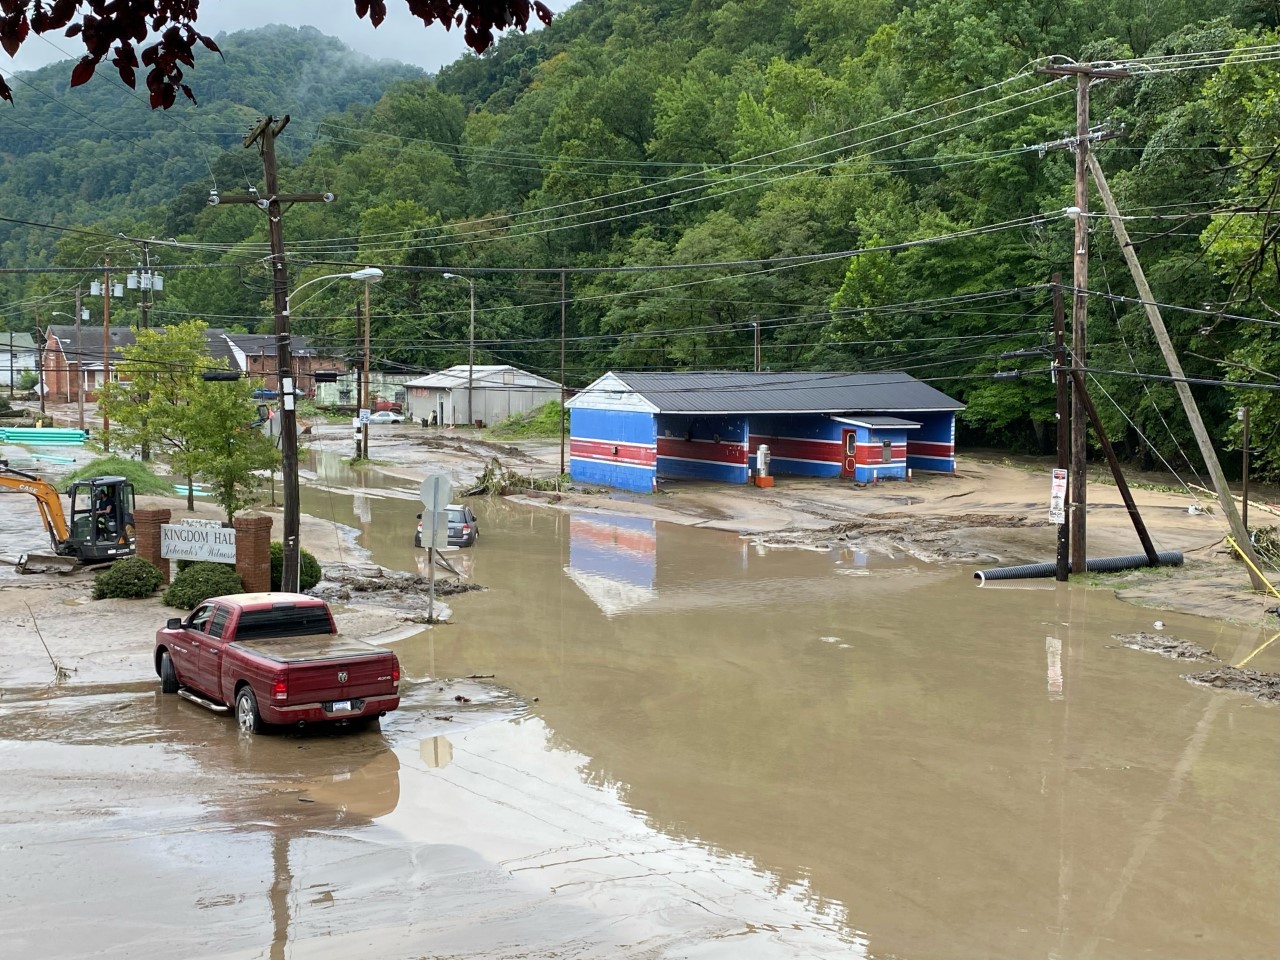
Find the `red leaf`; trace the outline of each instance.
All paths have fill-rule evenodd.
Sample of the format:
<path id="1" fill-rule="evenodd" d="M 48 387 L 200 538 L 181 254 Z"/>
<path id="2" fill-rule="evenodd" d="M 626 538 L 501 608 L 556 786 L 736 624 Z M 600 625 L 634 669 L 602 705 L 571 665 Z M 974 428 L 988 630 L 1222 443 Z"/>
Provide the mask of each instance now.
<path id="1" fill-rule="evenodd" d="M 97 61 L 90 57 L 84 57 L 77 64 L 72 72 L 70 85 L 74 87 L 86 83 L 94 74 L 97 65 Z"/>
<path id="2" fill-rule="evenodd" d="M 25 18 L 17 20 L 16 26 L 12 28 L 6 27 L 4 32 L 0 37 L 0 45 L 10 57 L 15 57 L 20 47 L 27 37 L 29 32 L 29 26 Z"/>
<path id="3" fill-rule="evenodd" d="M 71 24 L 65 32 L 66 37 L 71 38 L 79 36 L 83 29 L 83 25 L 78 22 L 77 23 Z"/>
<path id="4" fill-rule="evenodd" d="M 385 20 L 386 14 L 386 6 L 384 0 L 371 0 L 369 5 L 370 13 L 370 22 L 376 28 Z"/>
<path id="5" fill-rule="evenodd" d="M 13 103 L 12 90 L 2 77 L 0 77 L 0 99 L 3 99 Z"/>
<path id="6" fill-rule="evenodd" d="M 355 7 L 358 18 L 362 19 L 366 17 L 369 11 L 370 5 L 370 0 L 356 0 Z"/>
<path id="7" fill-rule="evenodd" d="M 221 54 L 221 51 L 217 44 L 210 38 L 204 35 L 200 35 L 199 38 L 204 46 L 211 51 Z"/>

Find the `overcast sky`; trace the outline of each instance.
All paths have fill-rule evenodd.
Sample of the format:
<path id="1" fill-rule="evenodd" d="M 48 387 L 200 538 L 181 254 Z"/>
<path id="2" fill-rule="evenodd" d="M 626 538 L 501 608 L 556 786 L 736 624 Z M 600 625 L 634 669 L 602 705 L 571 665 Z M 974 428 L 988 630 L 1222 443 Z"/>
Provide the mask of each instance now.
<path id="1" fill-rule="evenodd" d="M 404 0 L 389 0 L 387 19 L 375 30 L 366 19 L 356 18 L 353 0 L 207 0 L 201 5 L 198 28 L 211 36 L 276 23 L 294 26 L 311 25 L 329 35 L 337 37 L 354 50 L 376 58 L 394 59 L 419 66 L 431 72 L 456 59 L 466 50 L 462 28 L 455 27 L 447 31 L 439 23 L 427 27 L 409 13 Z M 6 71 L 34 69 L 50 62 L 78 57 L 84 52 L 79 43 L 56 34 L 50 36 L 50 42 L 33 34 L 24 44 L 17 57 L 11 59 L 0 50 L 0 68 Z M 555 11 L 566 9 L 571 0 L 553 0 L 548 5 Z M 540 22 L 531 16 L 531 23 L 540 27 Z"/>

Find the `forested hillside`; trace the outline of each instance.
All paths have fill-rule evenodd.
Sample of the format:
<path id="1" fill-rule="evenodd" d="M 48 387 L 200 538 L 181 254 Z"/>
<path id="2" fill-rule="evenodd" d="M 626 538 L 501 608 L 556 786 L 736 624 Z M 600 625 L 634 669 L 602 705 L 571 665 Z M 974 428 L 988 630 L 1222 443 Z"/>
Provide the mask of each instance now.
<path id="1" fill-rule="evenodd" d="M 118 80 L 112 68 L 104 68 L 86 86 L 70 89 L 70 64 L 63 62 L 21 75 L 14 104 L 0 107 L 0 213 L 5 217 L 66 225 L 132 224 L 150 207 L 169 204 L 183 186 L 193 181 L 208 183 L 213 162 L 235 146 L 267 104 L 273 111 L 315 117 L 329 111 L 374 102 L 393 81 L 423 76 L 421 70 L 403 64 L 371 61 L 313 29 L 276 26 L 220 36 L 225 58 L 201 48 L 192 77 L 199 85 L 199 105 L 181 101 L 168 111 L 149 111 L 145 91 L 135 93 Z M 28 263 L 52 247 L 52 238 L 0 220 L 0 255 L 8 266 Z M 222 174 L 243 189 L 246 177 L 239 162 Z M 261 166 L 245 155 L 245 167 Z"/>
<path id="2" fill-rule="evenodd" d="M 466 358 L 469 286 L 441 269 L 475 281 L 477 362 L 512 362 L 559 379 L 563 320 L 567 381 L 579 386 L 610 368 L 751 369 L 757 328 L 765 369 L 906 370 L 967 403 L 960 441 L 1041 450 L 1053 441 L 1053 394 L 1045 357 L 1000 358 L 1047 343 L 1052 273 L 1072 284 L 1074 155 L 1062 142 L 1075 131 L 1076 80 L 1039 71 L 1073 61 L 1110 61 L 1122 75 L 1093 85 L 1091 119 L 1116 135 L 1093 143 L 1191 378 L 1274 383 L 1278 289 L 1274 227 L 1280 86 L 1275 3 L 1101 0 L 1032 5 L 1004 0 L 734 0 L 722 2 L 583 0 L 539 33 L 508 37 L 483 57 L 469 56 L 430 78 L 391 82 L 377 101 L 331 95 L 325 69 L 313 70 L 323 109 L 268 88 L 206 127 L 178 128 L 138 104 L 108 130 L 67 141 L 34 124 L 50 164 L 70 150 L 79 173 L 39 188 L 89 230 L 181 241 L 152 255 L 212 267 L 171 274 L 152 317 L 258 328 L 270 322 L 263 269 L 267 225 L 255 207 L 207 206 L 208 191 L 262 188 L 260 159 L 238 143 L 257 114 L 294 112 L 283 138 L 285 191 L 333 191 L 333 204 L 296 204 L 284 217 L 295 282 L 374 263 L 388 274 L 374 290 L 373 363 L 388 369 L 428 370 Z M 1198 459 L 1171 384 L 1134 375 L 1166 372 L 1106 218 L 1090 216 L 1089 359 L 1101 412 L 1123 452 L 1143 465 Z M 354 360 L 360 347 L 355 284 L 314 284 L 293 306 L 293 327 Z M 1213 433 L 1229 445 L 1238 403 L 1252 405 L 1255 425 L 1280 423 L 1273 393 L 1205 385 L 1197 388 Z M 29 325 L 32 308 L 67 310 L 68 276 L 46 275 L 5 285 L 10 320 Z M 73 234 L 58 241 L 57 263 L 100 263 L 105 238 Z M 156 126 L 174 140 L 169 153 L 139 158 L 124 131 Z M 21 231 L 4 250 L 7 265 L 49 245 L 50 233 Z M 192 80 L 204 104 L 228 99 L 211 63 L 202 61 Z M 1260 464 L 1275 473 L 1280 447 L 1264 435 Z M 75 90 L 60 99 L 92 117 L 87 98 Z M 114 243 L 112 256 L 132 263 L 137 244 Z M 1021 367 L 1023 379 L 992 378 Z"/>

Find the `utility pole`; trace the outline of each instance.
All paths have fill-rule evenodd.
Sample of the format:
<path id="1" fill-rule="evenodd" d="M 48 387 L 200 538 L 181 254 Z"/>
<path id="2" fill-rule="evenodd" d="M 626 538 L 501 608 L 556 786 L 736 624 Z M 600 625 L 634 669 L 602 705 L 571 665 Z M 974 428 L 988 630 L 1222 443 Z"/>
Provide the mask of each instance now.
<path id="1" fill-rule="evenodd" d="M 1051 145 L 1071 148 L 1075 155 L 1075 179 L 1072 329 L 1072 367 L 1083 367 L 1087 358 L 1088 226 L 1088 184 L 1087 165 L 1091 135 L 1089 120 L 1090 105 L 1089 88 L 1093 79 L 1120 79 L 1129 75 L 1126 71 L 1096 68 L 1089 64 L 1054 65 L 1036 70 L 1044 74 L 1077 77 L 1075 137 Z M 1087 480 L 1087 425 L 1079 395 L 1073 395 L 1075 401 L 1072 406 L 1069 493 L 1070 556 L 1072 569 L 1083 572 L 1086 568 L 1087 547 L 1086 532 Z"/>
<path id="2" fill-rule="evenodd" d="M 109 256 L 104 258 L 103 301 L 103 383 L 98 396 L 98 400 L 102 415 L 103 445 L 104 453 L 110 453 L 110 422 L 106 405 L 103 401 L 103 394 L 110 379 L 110 303 L 111 295 L 110 260 Z"/>
<path id="3" fill-rule="evenodd" d="M 1056 426 L 1057 464 L 1059 470 L 1069 472 L 1069 422 L 1070 418 L 1069 397 L 1069 367 L 1065 345 L 1065 312 L 1060 274 L 1054 274 L 1052 280 L 1054 337 L 1054 362 L 1053 377 L 1056 393 L 1056 406 L 1057 422 Z M 1068 581 L 1070 567 L 1069 546 L 1070 516 L 1064 511 L 1062 523 L 1058 523 L 1055 578 L 1059 583 Z"/>
<path id="4" fill-rule="evenodd" d="M 366 280 L 364 287 L 364 345 L 363 368 L 363 396 L 364 408 L 372 410 L 370 383 L 371 320 L 370 315 L 370 283 Z M 367 419 L 362 424 L 362 430 L 361 453 L 365 459 L 370 459 L 369 436 L 369 423 Z"/>
<path id="5" fill-rule="evenodd" d="M 75 342 L 76 370 L 77 384 L 76 390 L 78 413 L 78 427 L 81 431 L 85 431 L 84 401 L 83 392 L 84 392 L 83 351 L 81 329 L 82 314 L 81 297 L 81 290 L 78 285 L 76 289 L 75 310 L 76 325 Z"/>
<path id="6" fill-rule="evenodd" d="M 264 117 L 243 140 L 246 149 L 258 144 L 263 161 L 266 196 L 253 195 L 220 198 L 215 190 L 210 192 L 209 203 L 252 203 L 267 213 L 270 244 L 274 324 L 277 356 L 277 377 L 280 390 L 281 416 L 282 492 L 284 504 L 283 529 L 283 554 L 281 591 L 297 592 L 299 588 L 300 552 L 300 518 L 295 383 L 293 372 L 288 311 L 288 281 L 282 224 L 282 203 L 314 201 L 332 202 L 333 194 L 280 195 L 274 142 L 291 119 L 286 114 L 283 118 Z"/>
<path id="7" fill-rule="evenodd" d="M 1095 157 L 1089 156 L 1089 168 L 1103 201 L 1116 236 L 1145 308 L 1146 313 L 1183 405 L 1203 459 L 1212 479 L 1216 494 L 1239 550 L 1248 560 L 1249 575 L 1255 591 L 1266 590 L 1266 584 L 1258 570 L 1260 565 L 1246 528 L 1237 510 L 1217 456 L 1156 303 L 1153 295 L 1099 163 Z M 1076 367 L 1083 366 L 1077 358 Z"/>
<path id="8" fill-rule="evenodd" d="M 34 329 L 37 340 L 36 361 L 37 369 L 40 412 L 42 416 L 46 413 L 45 387 L 43 365 L 43 357 L 45 345 L 45 340 L 41 334 L 39 312 L 37 311 Z"/>
<path id="9" fill-rule="evenodd" d="M 475 289 L 474 282 L 468 278 L 470 299 L 469 347 L 468 354 L 468 385 L 467 389 L 468 407 L 468 425 L 474 427 L 475 422 L 473 406 L 474 368 L 475 329 Z"/>
<path id="10" fill-rule="evenodd" d="M 753 354 L 754 360 L 754 372 L 759 373 L 761 369 L 761 354 L 760 325 L 758 321 L 753 321 L 752 326 L 753 326 L 754 348 Z"/>
<path id="11" fill-rule="evenodd" d="M 566 471 L 565 462 L 565 403 L 566 397 L 565 374 L 566 295 L 566 271 L 562 269 L 560 273 L 561 284 L 560 313 L 560 398 L 561 405 L 559 418 L 560 434 L 560 461 L 559 476 L 563 477 Z"/>
<path id="12" fill-rule="evenodd" d="M 145 241 L 141 244 L 143 248 L 143 278 L 140 282 L 142 299 L 140 304 L 141 326 L 144 330 L 149 327 L 150 290 L 152 283 L 150 265 L 150 243 Z M 142 459 L 148 459 L 145 455 Z"/>
<path id="13" fill-rule="evenodd" d="M 14 396 L 14 377 L 15 371 L 13 333 L 11 330 L 9 333 L 9 397 L 11 401 Z"/>
<path id="14" fill-rule="evenodd" d="M 1243 476 L 1242 505 L 1242 524 L 1247 534 L 1248 526 L 1249 479 L 1249 419 L 1250 409 L 1247 405 L 1240 408 L 1238 412 L 1238 417 L 1242 422 L 1242 464 Z"/>

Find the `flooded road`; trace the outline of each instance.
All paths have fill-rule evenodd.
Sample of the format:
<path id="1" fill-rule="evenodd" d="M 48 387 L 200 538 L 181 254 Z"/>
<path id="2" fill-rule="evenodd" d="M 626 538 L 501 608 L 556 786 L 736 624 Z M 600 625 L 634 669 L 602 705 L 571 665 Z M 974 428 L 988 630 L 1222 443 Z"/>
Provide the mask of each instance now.
<path id="1" fill-rule="evenodd" d="M 1266 639 L 1254 631 L 1122 605 L 1105 592 L 1032 580 L 978 589 L 968 567 L 924 566 L 894 555 L 765 549 L 735 535 L 603 514 L 569 514 L 499 501 L 473 501 L 483 536 L 463 558 L 485 591 L 451 598 L 455 619 L 395 645 L 412 684 L 404 707 L 371 735 L 239 738 L 229 723 L 157 693 L 150 683 L 0 704 L 0 858 L 0 925 L 17 955 L 129 957 L 864 957 L 928 960 L 960 958 L 1274 958 L 1280 937 L 1280 711 L 1247 698 L 1193 687 L 1179 677 L 1189 666 L 1126 649 L 1111 636 L 1155 628 L 1239 660 Z M 384 566 L 413 570 L 416 484 L 372 478 L 355 498 L 336 489 L 354 481 L 336 459 L 323 459 L 303 496 L 303 510 L 350 526 Z M 1276 644 L 1249 665 L 1280 670 Z"/>

